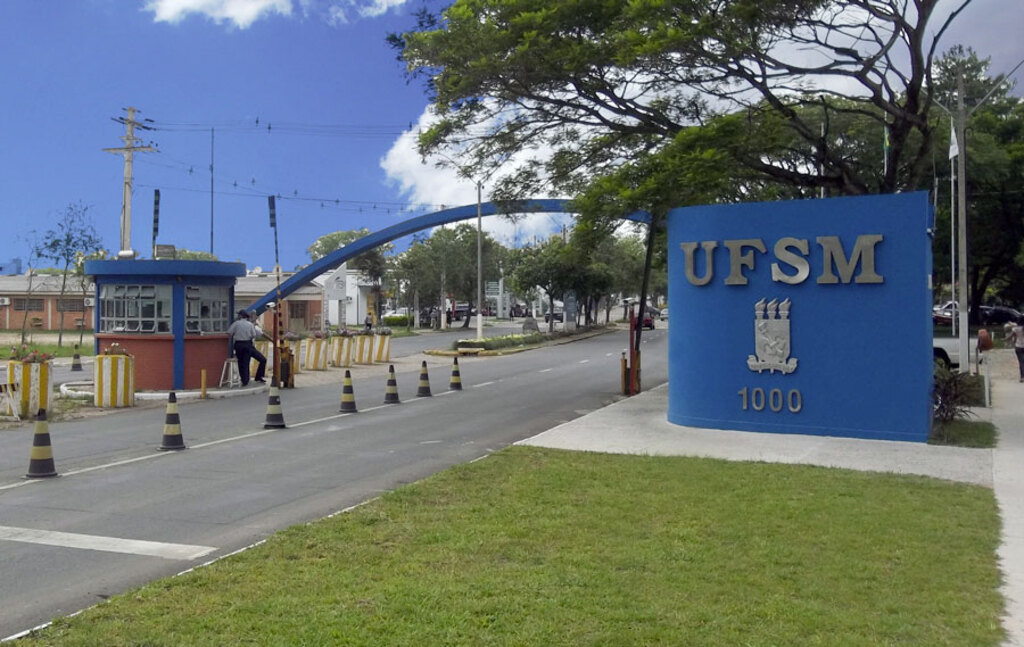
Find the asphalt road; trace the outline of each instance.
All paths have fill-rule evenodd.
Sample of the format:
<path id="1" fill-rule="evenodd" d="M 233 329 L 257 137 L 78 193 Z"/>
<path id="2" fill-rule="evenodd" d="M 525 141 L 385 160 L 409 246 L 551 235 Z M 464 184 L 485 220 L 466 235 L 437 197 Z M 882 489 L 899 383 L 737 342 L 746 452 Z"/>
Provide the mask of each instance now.
<path id="1" fill-rule="evenodd" d="M 59 479 L 25 480 L 32 427 L 0 433 L 0 609 L 0 637 L 13 634 L 83 608 L 151 579 L 174 574 L 254 543 L 287 526 L 325 516 L 458 463 L 472 460 L 619 399 L 620 359 L 627 335 L 620 332 L 504 357 L 460 359 L 463 391 L 449 392 L 450 359 L 429 357 L 432 398 L 416 397 L 420 356 L 413 354 L 396 361 L 400 405 L 383 405 L 385 376 L 380 367 L 356 372 L 354 383 L 358 414 L 339 414 L 340 390 L 336 383 L 283 391 L 281 399 L 287 430 L 263 430 L 267 403 L 264 395 L 180 404 L 181 430 L 189 449 L 182 452 L 157 452 L 164 420 L 164 407 L 128 410 L 94 418 L 49 426 Z M 644 332 L 644 385 L 652 387 L 667 380 L 667 331 Z M 396 353 L 415 353 L 416 343 L 403 339 Z"/>

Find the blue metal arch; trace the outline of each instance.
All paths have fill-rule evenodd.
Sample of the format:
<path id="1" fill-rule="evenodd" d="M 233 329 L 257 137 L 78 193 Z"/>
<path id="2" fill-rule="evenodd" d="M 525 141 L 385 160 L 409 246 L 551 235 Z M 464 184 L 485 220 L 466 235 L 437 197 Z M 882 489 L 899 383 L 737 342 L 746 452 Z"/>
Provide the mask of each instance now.
<path id="1" fill-rule="evenodd" d="M 477 204 L 469 204 L 415 217 L 370 234 L 324 256 L 294 274 L 280 285 L 280 297 L 285 298 L 323 273 L 336 268 L 350 259 L 377 246 L 422 230 L 468 219 L 477 215 Z M 514 213 L 565 213 L 570 211 L 571 201 L 562 199 L 534 199 L 515 204 Z M 480 206 L 481 216 L 487 216 L 510 213 L 509 203 L 484 202 Z M 259 314 L 266 310 L 268 304 L 276 300 L 278 290 L 274 289 L 255 301 L 249 308 Z M 623 217 L 637 222 L 650 223 L 650 214 L 640 211 Z"/>

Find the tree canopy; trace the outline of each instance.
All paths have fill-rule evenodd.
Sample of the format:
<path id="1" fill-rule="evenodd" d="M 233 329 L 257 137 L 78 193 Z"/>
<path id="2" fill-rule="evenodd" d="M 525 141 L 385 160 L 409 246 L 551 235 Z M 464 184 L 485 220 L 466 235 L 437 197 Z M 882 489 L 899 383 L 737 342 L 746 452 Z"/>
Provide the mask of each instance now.
<path id="1" fill-rule="evenodd" d="M 438 121 L 419 138 L 422 153 L 443 149 L 460 154 L 464 164 L 483 169 L 507 165 L 514 154 L 533 150 L 547 153 L 527 157 L 494 193 L 500 197 L 516 197 L 546 187 L 576 192 L 591 181 L 645 156 L 667 154 L 687 129 L 710 125 L 717 131 L 717 153 L 746 175 L 812 193 L 822 188 L 835 195 L 886 192 L 917 186 L 930 169 L 933 124 L 928 119 L 932 106 L 926 92 L 932 61 L 944 31 L 971 0 L 706 0 L 633 2 L 626 0 L 458 0 L 439 15 L 422 12 L 417 30 L 390 39 L 407 62 L 410 75 L 426 78 Z M 879 143 L 887 130 L 889 163 L 885 170 L 870 169 L 842 145 L 850 118 L 865 119 Z M 935 20 L 938 5 L 953 7 L 942 21 Z"/>

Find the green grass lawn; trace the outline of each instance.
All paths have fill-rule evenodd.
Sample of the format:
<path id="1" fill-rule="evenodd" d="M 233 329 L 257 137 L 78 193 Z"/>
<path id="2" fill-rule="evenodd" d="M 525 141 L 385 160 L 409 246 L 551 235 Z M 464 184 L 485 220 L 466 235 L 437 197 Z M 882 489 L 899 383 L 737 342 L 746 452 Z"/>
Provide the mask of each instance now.
<path id="1" fill-rule="evenodd" d="M 24 639 L 19 645 L 230 645 L 543 646 L 732 646 L 999 645 L 1003 635 L 999 622 L 1002 607 L 996 558 L 999 522 L 992 490 L 920 477 L 886 475 L 820 468 L 668 457 L 630 457 L 515 447 L 400 489 L 343 515 L 281 532 L 262 545 L 199 570 L 133 591 Z"/>

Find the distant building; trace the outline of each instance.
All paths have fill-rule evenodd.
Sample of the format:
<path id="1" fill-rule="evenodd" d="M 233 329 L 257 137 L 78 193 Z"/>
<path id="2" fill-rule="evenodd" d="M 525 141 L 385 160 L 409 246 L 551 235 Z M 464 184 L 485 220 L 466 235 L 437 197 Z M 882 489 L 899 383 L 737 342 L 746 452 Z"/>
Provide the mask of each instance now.
<path id="1" fill-rule="evenodd" d="M 23 273 L 22 264 L 22 260 L 19 258 L 15 258 L 8 261 L 0 262 L 0 275 L 14 275 Z"/>
<path id="2" fill-rule="evenodd" d="M 60 298 L 62 279 L 60 275 L 35 275 L 31 277 L 19 275 L 0 275 L 0 329 L 19 329 L 23 327 L 39 330 L 58 330 L 61 326 L 65 330 L 92 329 L 95 302 L 92 282 L 87 280 L 84 286 L 81 277 L 69 275 L 63 299 Z"/>

